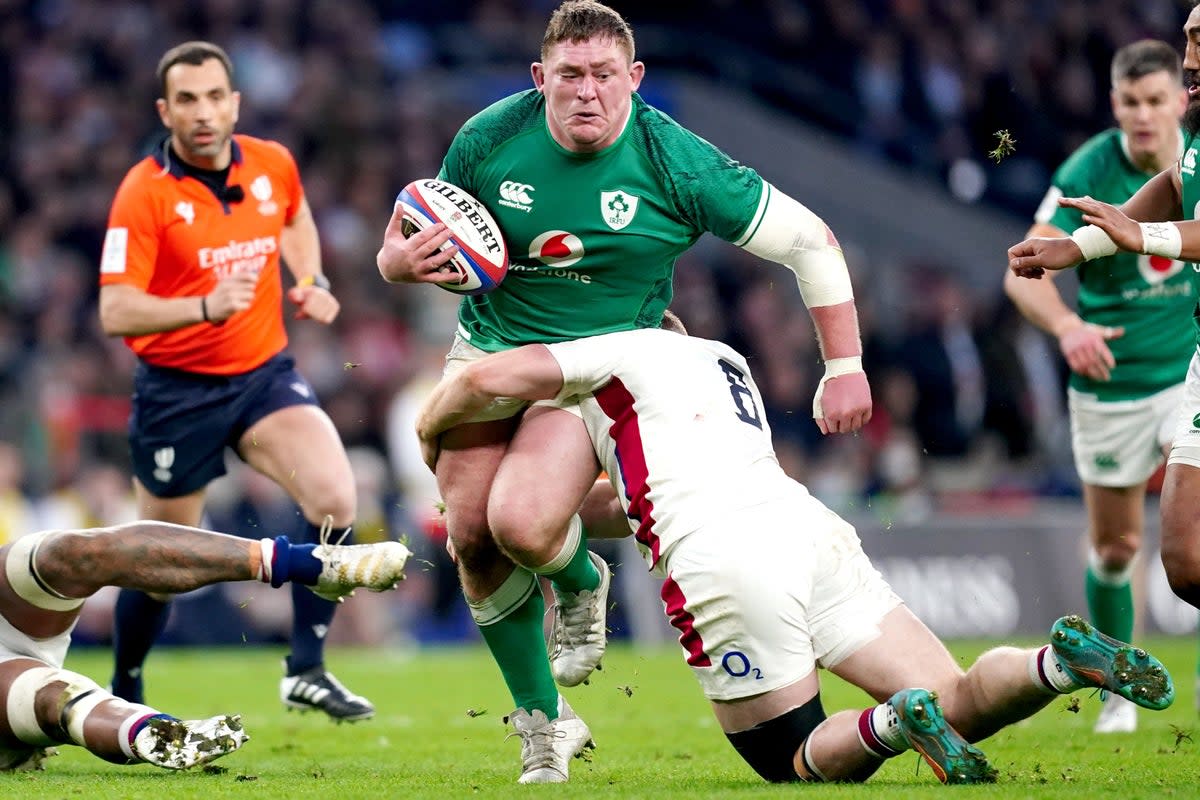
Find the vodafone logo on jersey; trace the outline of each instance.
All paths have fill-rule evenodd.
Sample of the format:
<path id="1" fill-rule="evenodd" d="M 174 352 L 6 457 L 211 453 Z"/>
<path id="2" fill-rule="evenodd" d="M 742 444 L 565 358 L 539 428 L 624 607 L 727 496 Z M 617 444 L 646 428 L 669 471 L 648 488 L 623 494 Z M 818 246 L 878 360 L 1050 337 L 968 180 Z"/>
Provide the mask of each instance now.
<path id="1" fill-rule="evenodd" d="M 529 250 L 529 258 L 535 260 L 552 267 L 565 267 L 575 264 L 581 260 L 585 254 L 584 246 L 578 236 L 565 231 L 553 230 L 542 233 L 532 240 Z"/>
<path id="2" fill-rule="evenodd" d="M 1143 279 L 1152 286 L 1160 284 L 1181 271 L 1184 266 L 1184 262 L 1162 256 L 1142 254 L 1138 256 L 1138 269 Z"/>

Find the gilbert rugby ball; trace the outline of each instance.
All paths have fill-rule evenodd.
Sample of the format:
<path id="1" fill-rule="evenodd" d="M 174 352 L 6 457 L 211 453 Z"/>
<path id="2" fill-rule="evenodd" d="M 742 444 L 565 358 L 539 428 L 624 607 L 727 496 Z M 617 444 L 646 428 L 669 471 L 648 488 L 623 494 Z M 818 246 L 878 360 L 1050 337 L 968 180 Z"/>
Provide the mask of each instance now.
<path id="1" fill-rule="evenodd" d="M 396 204 L 403 208 L 402 231 L 406 237 L 439 222 L 444 223 L 452 234 L 447 245 L 457 245 L 458 251 L 444 268 L 451 276 L 435 284 L 452 292 L 471 295 L 483 294 L 495 288 L 504 279 L 509 265 L 507 247 L 499 226 L 485 207 L 475 198 L 455 185 L 435 179 L 420 179 L 410 183 L 397 195 Z"/>

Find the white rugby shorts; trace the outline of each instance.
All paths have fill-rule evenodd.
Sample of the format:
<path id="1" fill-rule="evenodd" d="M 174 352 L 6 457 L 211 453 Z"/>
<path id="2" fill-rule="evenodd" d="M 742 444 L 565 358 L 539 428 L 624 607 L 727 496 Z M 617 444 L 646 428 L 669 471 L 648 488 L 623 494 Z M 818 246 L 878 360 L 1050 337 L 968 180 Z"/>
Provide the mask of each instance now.
<path id="1" fill-rule="evenodd" d="M 1143 484 L 1163 462 L 1163 448 L 1172 442 L 1177 424 L 1177 412 L 1184 394 L 1184 384 L 1179 384 L 1144 398 L 1119 401 L 1100 401 L 1095 396 L 1072 389 L 1067 390 L 1073 452 L 1076 468 L 1082 482 L 1090 485 L 1110 487 L 1128 487 Z"/>
<path id="2" fill-rule="evenodd" d="M 1177 410 L 1174 443 L 1169 455 L 1168 464 L 1177 463 L 1200 468 L 1200 356 L 1193 354 L 1184 384 L 1183 397 Z"/>
<path id="3" fill-rule="evenodd" d="M 879 625 L 885 615 L 902 603 L 864 553 L 854 528 L 812 497 L 802 496 L 746 509 L 681 538 L 663 557 L 668 576 L 661 589 L 667 617 L 679 631 L 683 654 L 710 700 L 736 700 L 782 688 L 807 676 L 818 665 L 831 668 L 880 635 Z"/>
<path id="4" fill-rule="evenodd" d="M 443 377 L 450 376 L 467 365 L 488 355 L 489 353 L 469 343 L 461 334 L 456 332 L 451 348 L 446 357 L 443 373 Z M 499 397 L 469 420 L 473 423 L 499 420 L 511 418 L 530 405 L 528 401 L 515 398 Z M 581 418 L 582 414 L 575 399 L 569 399 L 561 403 L 554 400 L 544 400 L 533 403 L 534 406 L 544 406 L 563 409 Z"/>

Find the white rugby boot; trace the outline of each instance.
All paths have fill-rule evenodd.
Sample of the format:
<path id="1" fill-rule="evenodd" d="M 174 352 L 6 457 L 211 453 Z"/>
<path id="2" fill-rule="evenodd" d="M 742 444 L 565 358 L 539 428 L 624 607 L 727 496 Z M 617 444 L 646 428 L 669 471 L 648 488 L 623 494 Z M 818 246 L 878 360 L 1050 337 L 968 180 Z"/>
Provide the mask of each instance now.
<path id="1" fill-rule="evenodd" d="M 554 720 L 548 720 L 544 712 L 535 709 L 532 714 L 521 708 L 516 709 L 506 719 L 513 724 L 514 730 L 509 736 L 516 735 L 521 738 L 523 770 L 518 782 L 522 784 L 545 783 L 565 783 L 568 779 L 570 758 L 584 757 L 585 751 L 593 749 L 594 745 L 589 729 L 585 722 L 577 716 L 564 699 L 560 699 L 560 715 Z"/>
<path id="2" fill-rule="evenodd" d="M 203 720 L 182 721 L 160 717 L 152 719 L 135 737 L 132 746 L 134 752 L 146 762 L 166 769 L 183 770 L 212 761 L 235 751 L 249 740 L 243 728 L 240 715 L 223 715 Z"/>
<path id="3" fill-rule="evenodd" d="M 554 617 L 548 644 L 548 652 L 552 673 L 559 686 L 572 687 L 584 682 L 594 669 L 598 669 L 606 647 L 606 625 L 607 601 L 612 574 L 606 561 L 594 552 L 588 553 L 600 576 L 600 582 L 596 589 L 575 594 L 561 593 L 555 588 L 556 603 L 553 609 Z"/>
<path id="4" fill-rule="evenodd" d="M 354 545 L 329 544 L 329 538 L 333 519 L 327 515 L 320 531 L 320 543 L 312 553 L 323 565 L 317 584 L 307 587 L 320 597 L 333 602 L 341 602 L 361 586 L 375 593 L 393 589 L 404 577 L 404 566 L 412 554 L 404 544 L 392 541 Z"/>

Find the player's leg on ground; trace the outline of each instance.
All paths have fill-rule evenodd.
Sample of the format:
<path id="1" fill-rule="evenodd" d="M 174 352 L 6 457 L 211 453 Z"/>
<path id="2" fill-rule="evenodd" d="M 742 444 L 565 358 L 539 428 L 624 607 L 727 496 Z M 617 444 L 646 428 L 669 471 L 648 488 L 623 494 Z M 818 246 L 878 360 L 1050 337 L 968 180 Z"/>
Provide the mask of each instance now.
<path id="1" fill-rule="evenodd" d="M 831 671 L 859 687 L 881 702 L 903 689 L 921 687 L 936 692 L 947 722 L 970 742 L 980 741 L 1005 726 L 1028 717 L 1048 704 L 1057 692 L 1031 674 L 1030 659 L 1040 651 L 1005 647 L 996 648 L 984 653 L 965 674 L 939 639 L 906 607 L 900 606 L 890 611 L 879 626 L 881 635 L 833 667 Z"/>
<path id="2" fill-rule="evenodd" d="M 500 464 L 489 496 L 488 523 L 500 547 L 519 565 L 552 581 L 556 602 L 549 650 L 552 672 L 559 685 L 574 686 L 583 682 L 600 663 L 606 644 L 606 617 L 610 570 L 604 560 L 588 551 L 583 527 L 577 512 L 594 485 L 600 469 L 581 417 L 561 409 L 536 406 L 527 410 Z M 531 492 L 529 475 L 549 476 Z"/>
<path id="3" fill-rule="evenodd" d="M 238 454 L 253 468 L 275 481 L 300 506 L 303 517 L 297 541 L 319 544 L 321 524 L 328 515 L 334 524 L 330 544 L 351 544 L 350 534 L 357 508 L 356 486 L 344 447 L 330 418 L 316 404 L 289 405 L 256 420 L 238 441 Z M 289 708 L 318 709 L 339 720 L 353 721 L 373 717 L 374 707 L 367 699 L 351 693 L 324 668 L 324 642 L 338 604 L 293 584 L 293 624 L 290 653 L 285 662 L 285 675 L 281 683 L 281 699 Z"/>
<path id="4" fill-rule="evenodd" d="M 170 594 L 151 594 L 131 589 L 122 589 L 116 602 L 114 625 L 114 670 L 110 686 L 115 695 L 131 702 L 140 703 L 144 701 L 143 674 L 145 661 L 156 640 L 166 626 L 170 608 Z M 134 481 L 135 494 L 140 518 L 191 526 L 199 525 L 203 512 L 205 489 L 180 497 L 162 498 L 154 496 L 136 477 Z"/>
<path id="5" fill-rule="evenodd" d="M 1136 616 L 1132 580 L 1136 556 L 1143 540 L 1145 483 L 1129 487 L 1108 487 L 1084 483 L 1084 498 L 1089 520 L 1089 557 L 1085 580 L 1085 586 L 1090 619 L 1099 630 L 1116 639 L 1127 642 L 1132 640 Z M 1097 733 L 1128 732 L 1136 731 L 1137 719 L 1135 706 L 1119 696 L 1109 694 L 1105 698 L 1101 712 L 1094 729 Z"/>
<path id="6" fill-rule="evenodd" d="M 28 754 L 3 768 L 35 767 L 47 754 L 46 749 L 57 744 L 78 744 L 106 761 L 121 764 L 145 762 L 172 769 L 184 769 L 216 759 L 239 748 L 247 739 L 237 715 L 185 722 L 141 704 L 129 703 L 103 690 L 89 678 L 32 658 L 17 657 L 0 661 L 0 742 L 6 743 L 5 751 L 28 748 Z"/>

